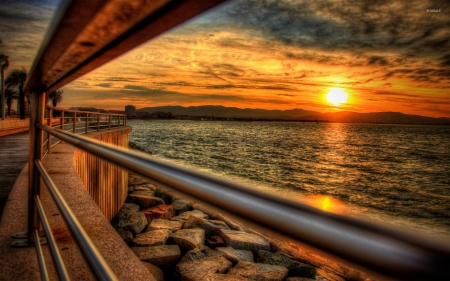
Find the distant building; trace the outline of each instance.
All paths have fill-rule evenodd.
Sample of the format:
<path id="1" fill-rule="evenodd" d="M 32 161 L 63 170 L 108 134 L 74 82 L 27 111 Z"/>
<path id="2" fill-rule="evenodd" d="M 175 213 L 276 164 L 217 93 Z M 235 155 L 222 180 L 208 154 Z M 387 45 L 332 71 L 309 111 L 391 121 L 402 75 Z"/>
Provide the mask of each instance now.
<path id="1" fill-rule="evenodd" d="M 125 106 L 125 112 L 128 118 L 131 118 L 136 117 L 136 107 L 132 105 L 129 105 Z"/>

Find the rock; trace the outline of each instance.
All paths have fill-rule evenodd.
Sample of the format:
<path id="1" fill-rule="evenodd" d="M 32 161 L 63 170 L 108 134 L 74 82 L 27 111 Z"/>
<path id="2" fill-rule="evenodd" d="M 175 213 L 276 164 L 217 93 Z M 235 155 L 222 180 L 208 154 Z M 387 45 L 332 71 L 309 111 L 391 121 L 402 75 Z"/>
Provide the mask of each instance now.
<path id="1" fill-rule="evenodd" d="M 183 226 L 183 229 L 196 228 L 200 228 L 205 230 L 205 234 L 207 238 L 218 234 L 219 229 L 229 229 L 229 228 L 223 221 L 215 220 L 208 220 L 204 219 L 194 216 L 190 216 Z"/>
<path id="2" fill-rule="evenodd" d="M 204 280 L 207 281 L 251 281 L 253 280 L 240 276 L 236 275 L 220 274 L 214 274 L 206 276 Z"/>
<path id="3" fill-rule="evenodd" d="M 208 216 L 202 212 L 197 210 L 192 210 L 194 211 L 188 211 L 181 214 L 172 218 L 172 220 L 177 221 L 182 221 L 184 222 L 188 220 L 190 216 L 198 217 L 199 218 L 208 219 Z"/>
<path id="4" fill-rule="evenodd" d="M 151 190 L 141 190 L 137 191 L 135 190 L 130 194 L 137 195 L 142 195 L 151 196 L 155 196 L 155 192 Z"/>
<path id="5" fill-rule="evenodd" d="M 166 229 L 160 229 L 158 230 L 153 230 L 142 233 L 136 236 L 131 242 L 134 247 L 144 247 L 155 246 L 166 245 L 170 234 L 171 234 L 171 231 Z"/>
<path id="6" fill-rule="evenodd" d="M 124 204 L 121 209 L 122 210 L 132 212 L 138 212 L 140 210 L 140 206 L 136 204 L 128 203 L 124 203 Z"/>
<path id="7" fill-rule="evenodd" d="M 220 214 L 215 214 L 212 218 L 216 220 L 220 220 L 226 223 L 231 229 L 241 231 L 245 231 L 245 228 L 241 225 L 238 223 L 234 221 L 230 220 L 222 215 Z"/>
<path id="8" fill-rule="evenodd" d="M 161 198 L 153 196 L 142 195 L 138 194 L 129 194 L 126 200 L 127 203 L 133 203 L 138 205 L 143 209 L 151 208 L 151 207 L 164 204 L 164 202 Z"/>
<path id="9" fill-rule="evenodd" d="M 166 229 L 168 230 L 175 231 L 181 229 L 182 225 L 182 222 L 176 221 L 172 221 L 161 219 L 153 219 L 151 223 L 149 225 L 148 230 Z"/>
<path id="10" fill-rule="evenodd" d="M 232 265 L 232 263 L 222 256 L 219 252 L 215 251 L 203 246 L 203 247 L 192 250 L 188 252 L 183 257 L 179 264 L 177 264 L 176 269 L 182 280 L 186 280 L 193 281 L 207 280 L 208 276 L 217 273 L 225 273 Z"/>
<path id="11" fill-rule="evenodd" d="M 315 281 L 316 279 L 307 278 L 301 277 L 289 277 L 285 280 L 288 281 Z"/>
<path id="12" fill-rule="evenodd" d="M 179 199 L 180 199 L 175 193 L 171 192 L 165 192 L 161 194 L 161 199 L 162 199 L 168 204 L 172 203 L 174 200 Z"/>
<path id="13" fill-rule="evenodd" d="M 134 236 L 142 232 L 148 224 L 147 220 L 144 214 L 140 212 L 133 212 L 131 213 L 127 213 L 120 217 L 117 222 L 117 227 L 130 231 L 133 235 Z"/>
<path id="14" fill-rule="evenodd" d="M 202 246 L 202 247 L 191 250 L 186 253 L 182 258 L 180 262 L 185 262 L 199 260 L 218 260 L 225 261 L 226 259 L 223 255 L 223 254 L 217 251 L 211 249 L 205 246 Z"/>
<path id="15" fill-rule="evenodd" d="M 154 219 L 166 219 L 168 220 L 173 219 L 171 218 L 175 216 L 175 211 L 172 205 L 159 205 L 154 207 L 140 211 L 146 216 L 149 223 Z"/>
<path id="16" fill-rule="evenodd" d="M 285 267 L 280 266 L 265 264 L 247 262 L 239 261 L 235 267 L 231 268 L 228 272 L 229 275 L 236 275 L 252 279 L 252 280 L 271 281 L 277 281 L 284 280 L 287 276 L 288 271 Z"/>
<path id="17" fill-rule="evenodd" d="M 177 199 L 172 202 L 172 204 L 175 210 L 176 215 L 180 215 L 180 214 L 189 210 L 191 209 L 192 203 L 186 200 L 181 199 Z"/>
<path id="18" fill-rule="evenodd" d="M 362 273 L 355 271 L 351 270 L 344 274 L 344 276 L 345 280 L 350 281 L 363 281 L 367 279 L 361 274 Z"/>
<path id="19" fill-rule="evenodd" d="M 132 247 L 131 249 L 140 260 L 146 262 L 150 263 L 162 269 L 167 269 L 175 265 L 180 259 L 181 254 L 180 249 L 177 245 L 162 245 L 164 246 L 141 247 Z"/>
<path id="20" fill-rule="evenodd" d="M 219 247 L 215 249 L 220 252 L 224 255 L 224 257 L 231 261 L 234 264 L 238 263 L 239 261 L 254 262 L 254 257 L 252 252 L 251 251 L 243 250 L 237 250 L 233 248 L 229 247 Z"/>
<path id="21" fill-rule="evenodd" d="M 255 256 L 256 256 L 259 250 L 269 251 L 270 247 L 269 243 L 259 236 L 257 235 L 248 233 L 240 231 L 221 229 L 219 232 L 219 236 L 226 242 L 227 247 L 231 247 L 235 249 L 242 250 L 247 250 L 252 251 Z"/>
<path id="22" fill-rule="evenodd" d="M 133 235 L 130 231 L 126 230 L 124 230 L 121 228 L 115 228 L 116 231 L 125 243 L 129 246 L 132 244 L 133 236 Z"/>
<path id="23" fill-rule="evenodd" d="M 151 274 L 152 274 L 156 281 L 164 281 L 164 275 L 162 270 L 158 267 L 150 263 L 145 262 L 141 262 Z"/>
<path id="24" fill-rule="evenodd" d="M 132 174 L 129 174 L 128 181 L 128 185 L 130 186 L 142 185 L 147 183 L 147 180 L 145 179 L 141 176 L 136 175 Z"/>
<path id="25" fill-rule="evenodd" d="M 171 243 L 175 244 L 179 246 L 182 252 L 186 252 L 195 248 L 197 248 L 203 246 L 205 238 L 205 233 L 203 229 L 181 229 L 169 236 L 169 243 Z"/>
<path id="26" fill-rule="evenodd" d="M 288 277 L 303 277 L 315 279 L 316 273 L 316 268 L 293 260 L 283 255 L 261 250 L 258 252 L 257 261 L 259 263 L 268 264 L 282 266 L 289 270 Z"/>
<path id="27" fill-rule="evenodd" d="M 156 190 L 156 186 L 150 183 L 143 183 L 145 184 L 136 185 L 133 187 L 134 191 L 138 192 L 139 191 L 154 191 Z"/>
<path id="28" fill-rule="evenodd" d="M 206 239 L 205 243 L 209 248 L 214 249 L 218 247 L 225 247 L 225 243 L 221 237 L 219 236 L 211 236 L 211 237 Z"/>
<path id="29" fill-rule="evenodd" d="M 337 275 L 330 272 L 328 272 L 321 268 L 317 268 L 317 273 L 319 276 L 317 277 L 321 277 L 327 280 L 332 281 L 345 281 L 345 279 Z"/>

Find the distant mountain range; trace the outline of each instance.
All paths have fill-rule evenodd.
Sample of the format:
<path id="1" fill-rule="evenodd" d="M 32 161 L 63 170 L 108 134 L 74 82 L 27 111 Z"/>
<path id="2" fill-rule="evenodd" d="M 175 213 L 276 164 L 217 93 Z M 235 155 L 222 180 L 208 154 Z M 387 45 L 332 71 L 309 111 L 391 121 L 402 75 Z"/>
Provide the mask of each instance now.
<path id="1" fill-rule="evenodd" d="M 350 112 L 323 113 L 299 109 L 285 110 L 244 109 L 233 107 L 216 106 L 208 105 L 206 106 L 192 106 L 188 107 L 176 106 L 147 107 L 136 110 L 140 112 L 170 112 L 176 115 L 205 116 L 236 118 L 256 118 L 271 119 L 294 120 L 317 120 L 333 122 L 352 123 L 369 123 L 392 124 L 412 124 L 435 125 L 450 125 L 450 118 L 435 118 L 416 115 L 410 115 L 397 112 L 358 113 Z"/>

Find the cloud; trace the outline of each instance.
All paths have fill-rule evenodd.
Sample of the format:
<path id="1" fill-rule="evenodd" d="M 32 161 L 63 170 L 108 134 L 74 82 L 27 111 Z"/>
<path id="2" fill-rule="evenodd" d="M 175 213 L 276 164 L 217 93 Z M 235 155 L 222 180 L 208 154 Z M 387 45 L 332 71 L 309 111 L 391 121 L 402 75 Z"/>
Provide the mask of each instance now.
<path id="1" fill-rule="evenodd" d="M 101 84 L 96 84 L 96 86 L 107 88 L 109 88 L 114 84 L 110 83 L 99 83 Z"/>
<path id="2" fill-rule="evenodd" d="M 374 65 L 376 64 L 384 66 L 389 64 L 388 63 L 388 62 L 386 58 L 381 56 L 374 56 L 370 57 L 370 58 L 368 62 L 369 65 Z"/>

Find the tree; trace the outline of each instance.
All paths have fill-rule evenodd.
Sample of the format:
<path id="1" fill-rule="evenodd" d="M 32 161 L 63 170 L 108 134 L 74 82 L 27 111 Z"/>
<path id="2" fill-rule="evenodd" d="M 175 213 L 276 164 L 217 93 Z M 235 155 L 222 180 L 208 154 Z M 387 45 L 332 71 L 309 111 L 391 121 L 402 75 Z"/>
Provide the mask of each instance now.
<path id="1" fill-rule="evenodd" d="M 1 106 L 1 116 L 3 121 L 5 117 L 5 111 L 4 106 L 5 98 L 4 75 L 4 71 L 9 65 L 9 63 L 8 56 L 7 56 L 2 53 L 0 53 L 0 79 L 1 97 L 0 95 L 1 101 L 0 100 Z"/>
<path id="2" fill-rule="evenodd" d="M 62 99 L 63 90 L 59 89 L 49 94 L 49 100 L 53 101 L 52 102 L 53 107 L 56 107 L 58 103 L 59 103 L 63 100 Z"/>
<path id="3" fill-rule="evenodd" d="M 25 96 L 23 88 L 25 82 L 27 77 L 27 73 L 25 69 L 20 70 L 12 70 L 8 75 L 5 81 L 6 85 L 8 88 L 12 86 L 17 86 L 19 97 L 19 99 L 20 119 L 25 119 Z"/>
<path id="4" fill-rule="evenodd" d="M 8 116 L 11 116 L 10 111 L 11 113 L 11 109 L 12 101 L 14 100 L 18 100 L 19 98 L 19 94 L 15 91 L 11 89 L 7 88 L 5 90 L 5 94 L 6 102 L 8 109 Z"/>

